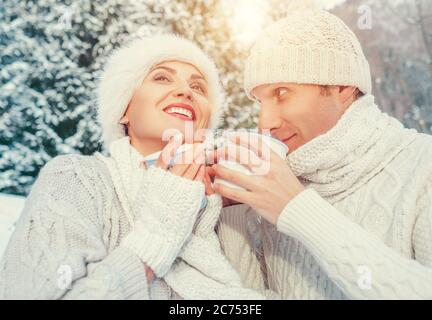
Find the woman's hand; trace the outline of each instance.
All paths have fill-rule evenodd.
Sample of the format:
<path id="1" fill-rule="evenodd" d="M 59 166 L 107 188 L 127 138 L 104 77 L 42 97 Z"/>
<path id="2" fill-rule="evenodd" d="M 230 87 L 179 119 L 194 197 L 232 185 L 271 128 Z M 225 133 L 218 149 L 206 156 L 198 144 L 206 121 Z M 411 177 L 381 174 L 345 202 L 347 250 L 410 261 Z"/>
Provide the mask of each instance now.
<path id="1" fill-rule="evenodd" d="M 155 278 L 155 275 L 152 269 L 146 264 L 144 264 L 144 267 L 147 280 L 150 285 L 154 280 Z"/>
<path id="2" fill-rule="evenodd" d="M 182 155 L 181 160 L 187 160 L 185 161 L 179 161 L 180 163 L 175 164 L 170 168 L 171 163 L 173 160 L 177 151 L 184 141 L 183 136 L 181 135 L 174 137 L 161 153 L 156 163 L 156 166 L 167 171 L 170 170 L 173 174 L 191 180 L 204 182 L 206 189 L 206 194 L 209 187 L 208 185 L 209 181 L 211 186 L 210 178 L 206 172 L 205 167 L 204 149 L 202 143 L 194 143 L 191 148 L 187 149 Z M 155 277 L 153 270 L 145 263 L 145 272 L 148 282 L 152 283 Z M 212 188 L 212 194 L 214 194 L 214 190 Z M 189 159 L 193 160 L 187 163 Z"/>
<path id="3" fill-rule="evenodd" d="M 213 194 L 216 192 L 213 185 L 212 184 L 214 181 L 216 174 L 216 173 L 212 166 L 207 166 L 206 169 L 206 178 L 209 182 L 204 181 L 204 183 L 206 187 L 206 194 L 209 195 Z M 205 156 L 208 164 L 212 164 L 217 163 L 218 159 L 217 158 L 217 152 L 212 150 L 206 152 Z M 241 204 L 241 203 L 225 197 L 222 197 L 222 206 L 223 208 L 234 205 Z"/>
<path id="4" fill-rule="evenodd" d="M 158 277 L 163 277 L 171 266 L 185 242 L 190 238 L 205 193 L 204 178 L 205 173 L 204 148 L 199 142 L 192 145 L 178 156 L 176 154 L 183 141 L 182 138 L 171 141 L 164 149 L 154 166 L 150 167 L 143 176 L 140 186 L 140 192 L 135 200 L 137 213 L 133 231 L 124 238 L 122 244 L 137 254 L 146 265 L 145 272 L 148 280 L 152 280 L 153 274 Z"/>
<path id="5" fill-rule="evenodd" d="M 210 167 L 205 167 L 205 171 L 204 180 L 205 190 L 206 196 L 210 196 L 214 194 L 216 193 L 212 184 L 214 179 L 212 179 L 212 174 L 211 176 L 213 169 Z"/>
<path id="6" fill-rule="evenodd" d="M 178 155 L 179 159 L 175 159 L 176 154 L 180 146 L 183 145 L 184 141 L 183 135 L 179 134 L 172 139 L 162 151 L 156 163 L 156 166 L 164 170 L 168 170 L 175 175 L 191 180 L 204 182 L 205 176 L 205 162 L 204 145 L 201 143 L 194 143 L 182 153 Z M 175 160 L 174 165 L 170 166 L 173 160 Z"/>

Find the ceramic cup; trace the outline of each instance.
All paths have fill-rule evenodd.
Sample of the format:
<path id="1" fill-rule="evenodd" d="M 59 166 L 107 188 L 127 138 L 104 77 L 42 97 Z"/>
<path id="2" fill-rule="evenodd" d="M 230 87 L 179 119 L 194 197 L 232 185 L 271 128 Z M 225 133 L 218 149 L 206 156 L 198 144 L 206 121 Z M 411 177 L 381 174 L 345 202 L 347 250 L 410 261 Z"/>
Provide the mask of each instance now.
<path id="1" fill-rule="evenodd" d="M 239 135 L 243 136 L 248 135 L 248 139 L 253 143 L 259 141 L 256 139 L 261 139 L 269 148 L 283 159 L 285 159 L 288 152 L 288 147 L 284 143 L 277 139 L 269 135 L 261 134 L 254 130 L 240 130 L 226 133 L 223 146 L 238 146 L 228 138 L 233 135 Z M 262 174 L 266 172 L 266 167 L 261 167 L 258 171 L 261 173 L 254 173 L 244 165 L 233 160 L 227 159 L 220 159 L 218 163 L 223 166 L 229 169 L 242 173 L 246 175 L 253 175 Z M 218 183 L 233 188 L 237 189 L 244 190 L 244 188 L 225 180 L 216 177 L 214 183 Z M 248 161 L 252 160 L 247 157 L 249 150 L 242 146 L 239 148 L 244 149 L 246 157 L 242 158 L 242 155 L 240 155 L 240 161 L 244 160 Z"/>

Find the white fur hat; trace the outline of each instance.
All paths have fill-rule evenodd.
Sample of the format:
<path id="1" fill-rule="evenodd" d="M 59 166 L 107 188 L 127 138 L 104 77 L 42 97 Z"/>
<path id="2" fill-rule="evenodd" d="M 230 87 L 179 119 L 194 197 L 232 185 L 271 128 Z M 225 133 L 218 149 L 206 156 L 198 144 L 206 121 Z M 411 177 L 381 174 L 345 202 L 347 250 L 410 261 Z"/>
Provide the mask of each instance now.
<path id="1" fill-rule="evenodd" d="M 98 89 L 98 116 L 103 132 L 103 139 L 107 147 L 114 140 L 125 136 L 123 125 L 119 124 L 134 93 L 153 66 L 164 61 L 176 60 L 192 64 L 199 69 L 209 84 L 209 96 L 214 108 L 210 121 L 210 128 L 217 128 L 223 114 L 223 91 L 220 83 L 217 69 L 212 59 L 203 52 L 196 44 L 182 37 L 172 34 L 163 34 L 134 40 L 116 50 L 109 58 L 101 77 Z"/>
<path id="2" fill-rule="evenodd" d="M 245 67 L 244 78 L 244 85 L 247 95 L 253 99 L 251 92 L 258 85 L 282 82 L 305 84 L 330 85 L 344 85 L 357 86 L 364 94 L 371 93 L 372 88 L 370 68 L 357 38 L 344 22 L 333 14 L 320 9 L 311 1 L 302 0 L 302 4 L 292 10 L 288 16 L 276 22 L 263 31 L 251 50 Z"/>

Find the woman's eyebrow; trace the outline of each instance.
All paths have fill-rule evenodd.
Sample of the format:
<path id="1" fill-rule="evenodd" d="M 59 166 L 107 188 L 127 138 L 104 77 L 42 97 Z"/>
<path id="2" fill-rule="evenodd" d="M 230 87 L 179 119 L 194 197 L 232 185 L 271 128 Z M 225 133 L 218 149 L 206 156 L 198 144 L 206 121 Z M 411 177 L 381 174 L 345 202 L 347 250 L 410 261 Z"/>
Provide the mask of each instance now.
<path id="1" fill-rule="evenodd" d="M 176 70 L 165 66 L 157 66 L 153 68 L 152 68 L 151 72 L 157 69 L 163 69 L 175 75 L 177 73 Z"/>
<path id="2" fill-rule="evenodd" d="M 159 69 L 163 69 L 169 72 L 174 75 L 178 74 L 176 73 L 178 72 L 174 69 L 169 67 L 163 66 L 154 66 L 156 67 L 152 68 L 150 72 L 154 72 L 152 71 Z M 199 79 L 204 80 L 207 84 L 207 81 L 203 76 L 196 74 L 192 74 L 190 78 L 193 80 Z"/>
<path id="3" fill-rule="evenodd" d="M 202 76 L 196 74 L 192 74 L 190 78 L 194 80 L 200 79 L 201 80 L 205 81 L 207 84 L 207 80 Z"/>

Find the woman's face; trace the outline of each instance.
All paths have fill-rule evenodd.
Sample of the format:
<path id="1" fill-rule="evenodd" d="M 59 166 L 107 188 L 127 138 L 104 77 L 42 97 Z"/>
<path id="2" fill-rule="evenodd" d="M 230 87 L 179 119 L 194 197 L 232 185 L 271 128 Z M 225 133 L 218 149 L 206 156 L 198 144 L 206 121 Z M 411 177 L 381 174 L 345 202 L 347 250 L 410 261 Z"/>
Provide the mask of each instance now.
<path id="1" fill-rule="evenodd" d="M 212 109 L 209 98 L 208 85 L 206 80 L 198 69 L 190 64 L 178 61 L 165 61 L 155 66 L 151 69 L 139 88 L 135 92 L 123 119 L 126 119 L 129 135 L 131 139 L 131 143 L 144 153 L 149 153 L 159 151 L 166 145 L 167 141 L 163 141 L 162 137 L 170 130 L 180 131 L 184 135 L 187 127 L 197 130 L 208 127 Z"/>

